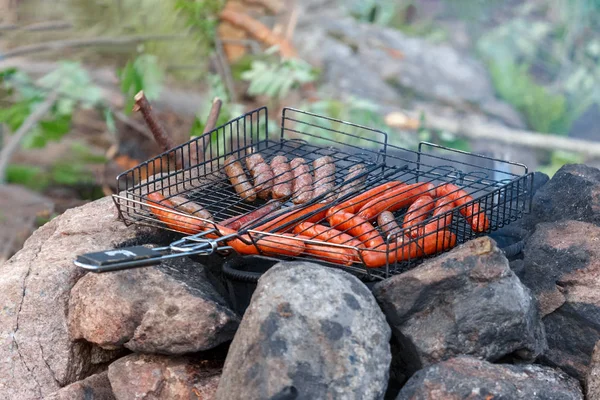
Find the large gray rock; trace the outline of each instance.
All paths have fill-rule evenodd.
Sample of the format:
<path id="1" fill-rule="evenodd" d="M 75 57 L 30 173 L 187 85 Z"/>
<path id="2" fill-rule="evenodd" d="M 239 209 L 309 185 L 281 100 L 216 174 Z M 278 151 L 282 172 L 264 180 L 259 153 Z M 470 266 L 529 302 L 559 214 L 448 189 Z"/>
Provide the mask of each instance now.
<path id="1" fill-rule="evenodd" d="M 414 269 L 381 282 L 374 287 L 374 293 L 385 313 L 401 349 L 400 356 L 409 375 L 422 368 L 461 354 L 476 356 L 491 361 L 496 361 L 508 355 L 532 361 L 544 350 L 546 343 L 543 329 L 533 296 L 510 269 L 506 258 L 490 237 L 482 237 L 467 242 L 444 254 L 429 260 Z"/>
<path id="2" fill-rule="evenodd" d="M 136 352 L 167 354 L 183 354 L 207 350 L 232 339 L 239 322 L 239 317 L 228 307 L 226 302 L 210 283 L 214 281 L 205 267 L 188 259 L 180 258 L 158 266 L 101 274 L 87 274 L 72 289 L 69 304 L 69 332 L 74 340 L 84 339 L 107 349 L 115 349 L 123 347 Z"/>
<path id="3" fill-rule="evenodd" d="M 117 400 L 143 399 L 148 400 L 185 400 L 190 399 L 213 400 L 220 378 L 222 363 L 205 360 L 197 360 L 187 357 L 179 357 L 171 358 L 164 356 L 137 354 L 132 354 L 116 361 L 109 366 L 108 375 L 112 389 Z"/>
<path id="4" fill-rule="evenodd" d="M 44 400 L 116 400 L 109 381 L 107 371 L 91 376 L 83 380 L 71 384 L 44 398 Z"/>
<path id="5" fill-rule="evenodd" d="M 587 399 L 600 399 L 600 341 L 595 345 L 590 364 L 590 367 L 585 380 L 585 393 Z"/>
<path id="6" fill-rule="evenodd" d="M 537 365 L 516 365 L 494 364 L 471 357 L 461 356 L 428 367 L 414 374 L 402 389 L 396 400 L 430 400 L 449 399 L 489 400 L 494 399 L 527 400 L 583 400 L 582 390 L 578 381 L 557 370 Z"/>
<path id="7" fill-rule="evenodd" d="M 323 85 L 334 93 L 369 99 L 380 105 L 398 105 L 406 102 L 408 97 L 424 99 L 468 111 L 478 107 L 483 112 L 516 127 L 525 127 L 522 119 L 512 107 L 497 100 L 491 80 L 484 65 L 480 62 L 448 45 L 431 43 L 425 39 L 407 36 L 398 30 L 357 21 L 344 11 L 344 1 L 336 7 L 323 2 L 312 6 L 304 6 L 294 37 L 294 42 L 302 58 L 321 68 Z"/>
<path id="8" fill-rule="evenodd" d="M 39 229 L 28 239 L 23 248 L 8 261 L 0 266 L 0 302 L 3 310 L 0 314 L 0 398 L 13 399 L 38 399 L 91 374 L 102 364 L 110 360 L 114 356 L 95 350 L 90 343 L 70 341 L 67 330 L 67 306 L 70 290 L 85 271 L 73 265 L 73 260 L 81 253 L 100 251 L 134 239 L 140 232 L 132 227 L 127 227 L 118 220 L 112 199 L 107 197 L 78 208 L 69 210 Z"/>
<path id="9" fill-rule="evenodd" d="M 529 238 L 524 251 L 523 265 L 520 273 L 521 281 L 532 290 L 538 301 L 547 335 L 548 349 L 542 357 L 542 361 L 552 366 L 559 366 L 571 375 L 583 379 L 586 374 L 594 346 L 600 338 L 600 283 L 597 278 L 600 274 L 600 227 L 589 223 L 578 221 L 559 221 L 550 223 L 539 223 L 533 235 Z"/>
<path id="10" fill-rule="evenodd" d="M 340 398 L 351 399 L 381 399 L 385 391 L 391 358 L 389 342 L 391 333 L 383 315 L 370 291 L 355 277 L 344 272 L 305 262 L 283 262 L 277 264 L 262 276 L 229 350 L 216 399 L 226 400 L 245 399 L 268 399 L 279 394 L 283 398 L 312 399 Z"/>

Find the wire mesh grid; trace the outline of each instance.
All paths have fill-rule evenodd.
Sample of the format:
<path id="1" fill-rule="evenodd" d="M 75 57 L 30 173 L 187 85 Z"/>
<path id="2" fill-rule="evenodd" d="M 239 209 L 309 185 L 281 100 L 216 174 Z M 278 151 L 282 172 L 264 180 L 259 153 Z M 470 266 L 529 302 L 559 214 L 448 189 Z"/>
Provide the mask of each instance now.
<path id="1" fill-rule="evenodd" d="M 416 152 L 388 144 L 386 133 L 289 108 L 283 110 L 281 132 L 278 136 L 269 135 L 266 108 L 260 108 L 121 175 L 118 180 L 123 190 L 115 200 L 122 218 L 128 223 L 148 224 L 188 234 L 176 246 L 195 246 L 208 240 L 220 240 L 219 249 L 232 248 L 243 254 L 259 254 L 278 257 L 307 259 L 342 268 L 368 278 L 382 279 L 410 268 L 428 257 L 450 249 L 458 244 L 501 227 L 520 218 L 529 208 L 533 175 L 522 165 L 423 143 Z M 277 156 L 284 156 L 287 161 L 302 159 L 302 165 L 312 178 L 313 189 L 318 187 L 319 168 L 329 168 L 331 182 L 329 190 L 299 205 L 295 194 L 274 203 L 273 199 L 248 196 L 234 188 L 233 180 L 241 174 L 251 181 L 252 173 L 246 165 L 249 157 L 259 153 L 268 164 Z M 203 155 L 203 162 L 179 169 L 174 166 L 195 151 Z M 255 215 L 236 231 L 222 225 L 250 213 Z M 158 163 L 163 173 L 151 179 L 142 179 L 152 163 Z M 296 178 L 293 173 L 274 175 L 284 183 L 293 185 Z M 165 201 L 156 204 L 148 203 L 146 195 L 159 192 Z M 240 162 L 236 175 L 226 172 L 232 158 Z M 186 204 L 208 211 L 209 215 L 195 215 Z M 330 157 L 326 163 L 318 164 L 325 157 Z"/>

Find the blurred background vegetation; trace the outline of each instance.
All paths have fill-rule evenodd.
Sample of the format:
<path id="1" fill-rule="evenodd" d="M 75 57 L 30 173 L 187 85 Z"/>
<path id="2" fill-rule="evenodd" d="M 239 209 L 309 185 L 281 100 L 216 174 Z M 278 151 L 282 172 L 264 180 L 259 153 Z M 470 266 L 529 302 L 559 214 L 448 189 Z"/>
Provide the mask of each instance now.
<path id="1" fill-rule="evenodd" d="M 277 127 L 281 107 L 290 106 L 386 131 L 396 144 L 414 149 L 419 140 L 427 140 L 465 150 L 473 150 L 473 143 L 459 133 L 420 127 L 407 128 L 386 122 L 387 108 L 370 99 L 353 96 L 340 96 L 321 88 L 324 70 L 299 56 L 284 57 L 264 39 L 219 17 L 226 7 L 263 23 L 273 37 L 282 38 L 294 45 L 298 9 L 309 12 L 312 5 L 328 1 L 230 0 L 0 0 L 0 143 L 5 149 L 32 113 L 54 93 L 59 93 L 47 113 L 26 132 L 0 171 L 0 181 L 25 187 L 49 200 L 52 211 L 36 221 L 40 223 L 70 207 L 114 193 L 114 176 L 159 153 L 139 115 L 132 113 L 133 96 L 141 89 L 156 107 L 160 119 L 178 144 L 202 133 L 212 100 L 216 96 L 224 100 L 219 125 L 261 105 L 269 105 L 270 124 Z M 600 0 L 498 0 L 350 0 L 335 2 L 343 17 L 384 30 L 391 29 L 432 44 L 452 46 L 484 66 L 497 99 L 514 107 L 524 123 L 522 130 L 549 135 L 600 141 L 595 117 L 600 114 Z M 552 175 L 563 163 L 598 161 L 558 148 L 552 151 L 535 151 L 534 168 Z M 415 95 L 408 90 L 398 97 Z M 59 43 L 46 47 L 39 44 Z"/>

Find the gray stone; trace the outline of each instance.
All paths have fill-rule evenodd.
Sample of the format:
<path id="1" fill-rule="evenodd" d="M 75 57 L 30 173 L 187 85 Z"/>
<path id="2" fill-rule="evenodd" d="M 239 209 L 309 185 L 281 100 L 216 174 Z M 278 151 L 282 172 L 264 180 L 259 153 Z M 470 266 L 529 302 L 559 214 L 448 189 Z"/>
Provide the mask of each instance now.
<path id="1" fill-rule="evenodd" d="M 117 219 L 116 210 L 111 198 L 107 197 L 81 207 L 69 210 L 37 230 L 26 242 L 21 250 L 0 267 L 0 303 L 3 307 L 0 313 L 0 398 L 13 399 L 37 399 L 50 394 L 67 385 L 87 377 L 115 355 L 97 350 L 90 343 L 70 341 L 67 329 L 67 306 L 70 290 L 80 277 L 85 274 L 84 270 L 75 266 L 72 262 L 78 254 L 104 250 L 118 245 L 122 242 L 133 240 L 141 233 L 149 233 L 125 225 Z"/>
<path id="2" fill-rule="evenodd" d="M 105 371 L 69 385 L 44 398 L 44 400 L 115 400 L 115 398 L 108 377 L 107 372 Z"/>
<path id="3" fill-rule="evenodd" d="M 222 368 L 222 363 L 206 360 L 196 360 L 190 357 L 171 357 L 145 354 L 132 354 L 116 361 L 109 366 L 108 375 L 112 387 L 117 400 L 143 399 L 148 400 L 185 400 L 192 399 L 213 400 L 218 385 Z"/>
<path id="4" fill-rule="evenodd" d="M 590 364 L 590 367 L 586 377 L 585 384 L 585 393 L 587 399 L 600 399 L 600 341 L 595 345 Z"/>
<path id="5" fill-rule="evenodd" d="M 378 283 L 373 290 L 386 315 L 401 349 L 399 356 L 404 362 L 406 372 L 410 374 L 424 367 L 461 354 L 476 356 L 491 361 L 496 361 L 507 356 L 533 361 L 546 347 L 543 327 L 532 294 L 519 280 L 509 268 L 508 261 L 490 237 L 482 237 L 465 243 L 444 254 L 426 261 L 412 270 Z"/>
<path id="6" fill-rule="evenodd" d="M 216 398 L 224 400 L 246 399 L 268 399 L 277 395 L 283 398 L 312 399 L 338 398 L 353 399 L 381 399 L 385 391 L 391 359 L 389 340 L 391 333 L 384 316 L 368 288 L 355 277 L 345 272 L 305 262 L 280 262 L 262 276 L 229 350 Z"/>
<path id="7" fill-rule="evenodd" d="M 547 336 L 548 348 L 541 359 L 544 363 L 562 368 L 570 374 L 581 379 L 585 377 L 594 345 L 600 338 L 600 284 L 598 280 L 600 273 L 600 227 L 592 224 L 578 221 L 560 221 L 538 224 L 535 232 L 528 240 L 524 253 L 521 281 L 531 289 L 536 297 L 543 320 Z"/>
<path id="8" fill-rule="evenodd" d="M 205 267 L 185 258 L 177 258 L 162 265 L 102 274 L 89 274 L 82 278 L 72 289 L 69 304 L 69 332 L 74 340 L 84 339 L 107 349 L 125 348 L 138 352 L 166 354 L 183 354 L 207 350 L 232 339 L 239 322 L 239 317 L 230 309 L 222 296 L 212 286 L 213 279 Z"/>
<path id="9" fill-rule="evenodd" d="M 578 381 L 559 371 L 537 365 L 518 365 L 494 364 L 471 357 L 460 356 L 428 367 L 418 372 L 410 378 L 396 399 L 401 400 L 436 400 L 440 399 L 457 400 L 461 399 L 478 400 L 505 399 L 516 400 L 583 400 L 582 390 Z"/>

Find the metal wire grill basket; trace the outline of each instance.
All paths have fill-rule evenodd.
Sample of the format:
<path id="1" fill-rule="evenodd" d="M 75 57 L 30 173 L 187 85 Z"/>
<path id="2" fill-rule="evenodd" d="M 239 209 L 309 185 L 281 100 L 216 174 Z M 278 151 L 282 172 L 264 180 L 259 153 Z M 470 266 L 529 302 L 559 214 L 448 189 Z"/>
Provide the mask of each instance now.
<path id="1" fill-rule="evenodd" d="M 296 258 L 305 259 L 344 269 L 369 279 L 384 279 L 412 267 L 425 259 L 480 235 L 484 235 L 522 217 L 530 208 L 533 176 L 524 165 L 459 151 L 423 142 L 415 152 L 389 143 L 387 134 L 378 130 L 290 108 L 283 109 L 280 129 L 270 133 L 267 110 L 263 106 L 122 174 L 117 178 L 119 193 L 113 197 L 121 218 L 125 223 L 155 226 L 187 234 L 169 249 L 184 254 L 205 254 L 211 251 L 234 251 L 273 256 L 284 259 Z M 298 163 L 312 178 L 313 196 L 301 202 L 297 193 L 281 199 L 271 211 L 233 231 L 223 228 L 225 222 L 269 206 L 271 200 L 234 189 L 231 172 L 227 174 L 232 159 L 240 162 L 239 174 L 253 182 L 246 159 L 259 153 L 268 165 L 277 156 L 284 156 L 287 161 L 299 159 Z M 392 232 L 380 225 L 380 214 L 359 221 L 354 215 L 365 216 L 365 210 L 350 208 L 340 210 L 368 191 L 387 184 L 390 188 L 368 199 L 371 205 L 390 204 L 394 222 L 399 226 Z M 293 185 L 294 170 L 274 176 L 272 180 Z M 313 223 L 328 230 L 324 236 L 308 235 L 307 227 L 314 228 Z M 163 202 L 148 201 L 149 195 L 159 193 Z M 424 194 L 431 195 L 431 201 L 415 201 Z M 193 214 L 199 205 L 210 214 Z M 315 195 L 320 184 L 326 185 L 327 191 Z M 298 248 L 282 252 L 282 245 Z M 341 213 L 332 221 L 332 210 Z M 201 160 L 190 166 L 189 159 Z M 402 182 L 403 186 L 394 186 L 394 182 Z M 348 216 L 340 212 L 353 211 Z"/>

